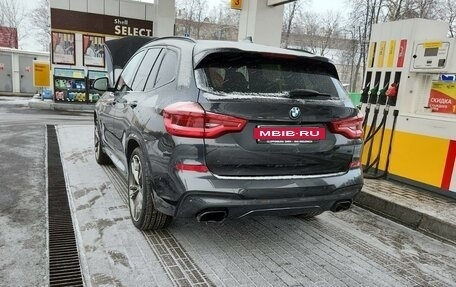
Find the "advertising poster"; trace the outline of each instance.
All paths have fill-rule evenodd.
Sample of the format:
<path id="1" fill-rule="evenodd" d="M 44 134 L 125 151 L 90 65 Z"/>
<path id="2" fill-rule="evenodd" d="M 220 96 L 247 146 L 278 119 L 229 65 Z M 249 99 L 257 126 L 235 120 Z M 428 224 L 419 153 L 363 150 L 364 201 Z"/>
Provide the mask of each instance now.
<path id="1" fill-rule="evenodd" d="M 104 50 L 103 45 L 106 38 L 99 36 L 87 35 L 83 35 L 83 52 L 84 58 L 83 56 L 85 66 L 104 67 Z"/>
<path id="2" fill-rule="evenodd" d="M 34 61 L 33 64 L 33 82 L 35 87 L 49 87 L 50 85 L 50 66 L 49 62 Z"/>
<path id="3" fill-rule="evenodd" d="M 429 99 L 428 105 L 433 112 L 445 113 L 449 113 L 456 114 L 456 82 L 433 82 Z"/>
<path id="4" fill-rule="evenodd" d="M 75 65 L 75 34 L 71 33 L 52 32 L 52 58 L 54 64 L 60 64 Z"/>

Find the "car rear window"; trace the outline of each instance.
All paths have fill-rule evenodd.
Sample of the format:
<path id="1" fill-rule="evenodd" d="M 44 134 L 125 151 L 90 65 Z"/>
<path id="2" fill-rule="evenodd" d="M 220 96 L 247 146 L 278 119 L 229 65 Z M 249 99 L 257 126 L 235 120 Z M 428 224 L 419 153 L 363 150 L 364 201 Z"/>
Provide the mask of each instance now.
<path id="1" fill-rule="evenodd" d="M 290 55 L 238 52 L 221 52 L 208 55 L 198 64 L 196 71 L 200 81 L 199 85 L 201 89 L 209 92 L 227 96 L 232 95 L 266 96 L 287 97 L 295 91 L 306 91 L 302 96 L 321 99 L 338 99 L 344 91 L 338 79 L 334 66 L 330 63 L 310 58 Z M 308 93 L 313 91 L 317 93 Z"/>

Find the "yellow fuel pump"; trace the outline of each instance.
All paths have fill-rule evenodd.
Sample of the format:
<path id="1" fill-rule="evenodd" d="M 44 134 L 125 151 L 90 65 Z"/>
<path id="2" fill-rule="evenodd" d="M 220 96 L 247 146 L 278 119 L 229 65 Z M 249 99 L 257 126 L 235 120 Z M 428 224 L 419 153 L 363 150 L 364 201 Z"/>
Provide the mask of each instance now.
<path id="1" fill-rule="evenodd" d="M 456 149 L 456 75 L 456 42 L 446 37 L 448 27 L 446 23 L 421 19 L 406 20 L 374 25 L 369 50 L 368 63 L 361 100 L 361 110 L 365 115 L 365 145 L 363 155 L 363 163 L 366 177 L 380 178 L 387 177 L 456 198 L 456 169 L 455 165 Z"/>

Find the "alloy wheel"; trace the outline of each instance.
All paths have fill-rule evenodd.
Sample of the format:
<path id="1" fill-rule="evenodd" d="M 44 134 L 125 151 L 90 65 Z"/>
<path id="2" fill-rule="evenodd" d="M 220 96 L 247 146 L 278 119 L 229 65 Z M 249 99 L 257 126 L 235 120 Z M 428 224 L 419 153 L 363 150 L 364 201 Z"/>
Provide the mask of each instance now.
<path id="1" fill-rule="evenodd" d="M 130 162 L 129 185 L 129 203 L 130 207 L 131 215 L 135 221 L 139 220 L 143 206 L 143 197 L 142 174 L 142 168 L 140 159 L 138 155 L 134 155 Z"/>

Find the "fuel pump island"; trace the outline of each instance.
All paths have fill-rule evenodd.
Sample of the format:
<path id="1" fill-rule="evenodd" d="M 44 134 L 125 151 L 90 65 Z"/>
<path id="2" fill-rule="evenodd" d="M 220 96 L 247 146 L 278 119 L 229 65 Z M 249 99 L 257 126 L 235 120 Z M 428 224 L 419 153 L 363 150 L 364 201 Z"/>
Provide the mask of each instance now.
<path id="1" fill-rule="evenodd" d="M 386 177 L 456 198 L 456 169 L 455 165 L 456 149 L 456 83 L 455 79 L 456 69 L 456 42 L 452 39 L 447 38 L 448 24 L 424 19 L 411 19 L 373 25 L 367 65 L 362 92 L 360 109 L 364 113 L 365 143 L 363 154 L 363 164 L 366 178 L 381 178 Z"/>

